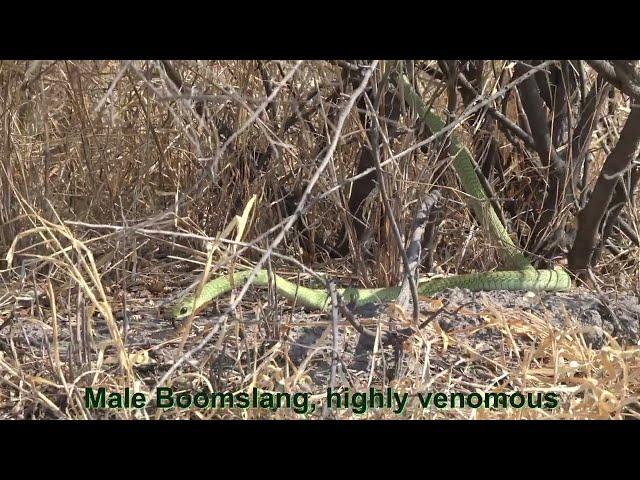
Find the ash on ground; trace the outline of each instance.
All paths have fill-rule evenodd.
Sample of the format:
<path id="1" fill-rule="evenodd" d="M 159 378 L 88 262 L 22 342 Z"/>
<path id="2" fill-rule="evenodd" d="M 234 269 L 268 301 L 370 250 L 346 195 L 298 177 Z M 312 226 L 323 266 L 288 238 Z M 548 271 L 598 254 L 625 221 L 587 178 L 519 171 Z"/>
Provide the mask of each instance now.
<path id="1" fill-rule="evenodd" d="M 465 310 L 479 313 L 489 307 L 527 312 L 542 318 L 547 318 L 557 327 L 575 326 L 590 327 L 585 334 L 586 342 L 593 348 L 600 348 L 603 344 L 605 333 L 615 337 L 623 344 L 638 344 L 640 337 L 640 305 L 637 297 L 629 294 L 602 296 L 597 296 L 590 292 L 578 290 L 570 293 L 543 292 L 539 293 L 503 291 L 474 292 L 464 289 L 455 288 L 439 293 L 436 297 L 448 303 L 450 307 L 464 306 Z M 477 320 L 477 316 L 465 314 L 458 314 L 454 316 L 447 316 L 439 321 L 444 330 L 457 327 L 462 323 L 474 324 Z"/>
<path id="2" fill-rule="evenodd" d="M 588 291 L 575 291 L 571 293 L 506 291 L 473 292 L 466 289 L 454 288 L 435 294 L 434 299 L 441 301 L 445 308 L 433 318 L 443 332 L 457 332 L 457 336 L 466 336 L 465 340 L 478 354 L 490 357 L 504 350 L 504 335 L 494 328 L 483 328 L 487 315 L 503 315 L 510 320 L 516 318 L 524 324 L 537 318 L 549 322 L 561 330 L 579 332 L 586 346 L 599 350 L 613 336 L 620 345 L 632 346 L 640 344 L 640 305 L 637 297 L 629 294 L 605 297 L 599 297 Z M 343 374 L 356 375 L 370 370 L 375 339 L 359 334 L 352 328 L 340 328 L 338 343 L 340 347 L 340 365 Z M 307 327 L 296 329 L 289 335 L 292 340 L 289 356 L 293 362 L 299 365 L 309 356 L 309 352 L 331 344 L 331 325 L 320 327 Z M 394 322 L 389 319 L 387 307 L 383 305 L 368 305 L 354 312 L 356 320 L 363 322 L 374 320 L 387 327 Z M 330 354 L 315 358 L 314 381 L 320 383 L 329 381 Z M 394 365 L 393 359 L 399 360 L 390 348 L 387 355 L 377 356 L 389 360 L 383 367 L 391 377 L 397 376 L 402 369 L 402 365 Z M 451 349 L 451 357 L 434 359 L 443 369 L 456 363 L 455 349 Z M 425 311 L 425 305 L 421 302 L 422 316 L 428 316 L 431 312 Z"/>

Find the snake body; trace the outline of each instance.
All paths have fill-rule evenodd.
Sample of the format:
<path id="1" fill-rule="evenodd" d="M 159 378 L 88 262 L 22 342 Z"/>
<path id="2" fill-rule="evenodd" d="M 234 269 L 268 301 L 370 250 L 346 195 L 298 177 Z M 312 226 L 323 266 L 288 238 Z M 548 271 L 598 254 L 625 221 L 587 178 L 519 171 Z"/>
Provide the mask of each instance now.
<path id="1" fill-rule="evenodd" d="M 458 275 L 433 279 L 418 283 L 418 293 L 425 296 L 432 295 L 444 289 L 456 287 L 465 288 L 475 291 L 504 290 L 559 291 L 568 290 L 572 284 L 567 272 L 561 269 L 549 270 L 536 269 L 529 267 L 521 270 L 485 272 Z M 223 276 L 206 283 L 197 299 L 193 296 L 178 303 L 170 312 L 171 318 L 178 320 L 188 316 L 194 311 L 198 312 L 216 298 L 231 291 L 235 286 L 240 287 L 250 276 L 252 270 L 242 270 L 234 273 L 231 277 Z M 314 289 L 300 286 L 273 273 L 273 284 L 278 294 L 299 305 L 315 310 L 326 311 L 331 305 L 330 297 L 326 289 Z M 337 291 L 348 304 L 358 307 L 369 303 L 394 301 L 399 294 L 401 287 L 389 287 L 385 288 L 351 288 L 337 289 Z M 269 285 L 269 272 L 265 269 L 260 269 L 253 280 L 253 286 L 265 287 Z"/>
<path id="2" fill-rule="evenodd" d="M 474 273 L 434 279 L 419 283 L 417 293 L 428 296 L 447 288 L 460 287 L 474 291 L 491 290 L 564 291 L 571 287 L 570 275 L 561 268 L 552 270 L 536 269 L 531 266 L 528 260 L 516 246 L 492 206 L 480 180 L 470 152 L 452 135 L 450 139 L 450 153 L 453 158 L 453 165 L 469 202 L 479 221 L 497 242 L 503 264 L 512 270 Z M 235 272 L 231 277 L 223 276 L 210 281 L 205 285 L 197 299 L 193 295 L 180 301 L 168 312 L 173 320 L 180 319 L 200 310 L 217 297 L 246 282 L 252 271 Z M 313 289 L 297 285 L 277 275 L 273 275 L 272 279 L 276 292 L 299 305 L 312 309 L 325 311 L 331 303 L 329 293 L 324 289 Z M 397 89 L 402 90 L 405 101 L 419 114 L 422 121 L 435 133 L 444 128 L 444 122 L 427 107 L 405 77 L 395 78 Z M 400 287 L 366 289 L 360 288 L 337 289 L 346 302 L 357 307 L 368 303 L 393 301 L 399 296 Z M 270 282 L 268 270 L 260 269 L 252 282 L 256 286 L 268 286 Z"/>

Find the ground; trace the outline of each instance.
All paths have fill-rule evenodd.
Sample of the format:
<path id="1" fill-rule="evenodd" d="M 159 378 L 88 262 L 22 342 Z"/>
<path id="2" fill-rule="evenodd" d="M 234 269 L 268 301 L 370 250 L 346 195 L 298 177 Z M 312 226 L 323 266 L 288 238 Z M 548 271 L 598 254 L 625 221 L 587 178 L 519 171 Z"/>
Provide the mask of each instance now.
<path id="1" fill-rule="evenodd" d="M 146 409 L 131 411 L 85 411 L 79 405 L 82 385 L 102 385 L 112 389 L 124 386 L 118 372 L 118 361 L 105 320 L 95 312 L 90 323 L 59 315 L 57 343 L 50 323 L 37 320 L 37 304 L 16 308 L 0 339 L 0 353 L 7 364 L 20 365 L 21 376 L 39 380 L 42 393 L 65 417 L 124 418 L 136 417 L 261 418 L 333 417 L 404 418 L 638 418 L 637 397 L 640 386 L 640 305 L 633 295 L 597 295 L 578 288 L 569 293 L 483 292 L 449 289 L 421 302 L 422 321 L 431 317 L 431 322 L 419 330 L 412 327 L 411 313 L 385 305 L 373 305 L 354 311 L 357 322 L 384 337 L 392 330 L 412 329 L 412 334 L 394 342 L 362 336 L 343 319 L 338 326 L 336 375 L 331 379 L 333 345 L 332 322 L 326 315 L 291 308 L 282 302 L 268 303 L 266 292 L 251 292 L 242 306 L 221 325 L 219 311 L 226 307 L 225 298 L 195 319 L 184 352 L 193 348 L 215 327 L 217 335 L 171 374 L 169 384 L 176 390 L 242 391 L 253 387 L 272 392 L 307 392 L 320 408 L 328 385 L 357 392 L 390 387 L 414 399 L 400 415 L 389 408 L 373 408 L 361 415 L 345 407 L 301 416 L 288 408 L 273 410 L 226 408 L 199 411 L 161 410 L 151 402 Z M 164 318 L 148 291 L 142 290 L 128 300 L 126 323 L 121 311 L 116 317 L 120 329 L 126 328 L 126 344 L 137 378 L 135 389 L 150 392 L 173 364 L 183 332 Z M 556 392 L 562 400 L 556 409 L 514 408 L 422 408 L 415 396 L 427 392 L 515 392 Z M 52 412 L 23 390 L 3 399 L 2 418 L 11 418 L 19 402 L 32 405 L 20 414 L 27 418 L 52 416 Z M 51 356 L 56 342 L 63 371 L 58 371 Z"/>

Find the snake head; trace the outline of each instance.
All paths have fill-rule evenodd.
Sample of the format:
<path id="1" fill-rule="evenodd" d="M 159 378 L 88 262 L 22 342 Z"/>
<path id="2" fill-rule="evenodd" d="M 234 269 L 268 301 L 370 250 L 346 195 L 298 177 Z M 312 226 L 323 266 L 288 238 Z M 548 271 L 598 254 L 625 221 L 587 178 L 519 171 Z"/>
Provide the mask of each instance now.
<path id="1" fill-rule="evenodd" d="M 171 308 L 168 312 L 168 319 L 173 322 L 181 320 L 189 316 L 193 310 L 194 303 L 193 298 L 187 298 L 179 302 Z"/>

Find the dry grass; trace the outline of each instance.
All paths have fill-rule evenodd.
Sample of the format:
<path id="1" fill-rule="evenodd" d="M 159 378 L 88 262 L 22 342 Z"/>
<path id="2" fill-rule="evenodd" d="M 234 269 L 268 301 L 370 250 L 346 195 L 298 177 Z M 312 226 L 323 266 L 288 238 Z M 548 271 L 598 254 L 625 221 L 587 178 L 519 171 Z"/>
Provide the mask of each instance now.
<path id="1" fill-rule="evenodd" d="M 317 315 L 294 312 L 270 296 L 250 294 L 220 322 L 197 320 L 186 333 L 160 319 L 160 309 L 201 276 L 205 263 L 213 274 L 235 266 L 252 265 L 268 251 L 288 217 L 283 192 L 303 191 L 326 157 L 326 168 L 317 178 L 299 227 L 288 230 L 268 261 L 271 269 L 308 283 L 310 275 L 299 266 L 330 275 L 340 283 L 367 286 L 388 285 L 401 279 L 402 266 L 377 194 L 365 201 L 374 263 L 355 245 L 348 260 L 332 259 L 312 248 L 308 238 L 334 245 L 341 225 L 351 223 L 347 204 L 359 148 L 366 142 L 363 123 L 355 109 L 345 110 L 353 90 L 336 93 L 341 69 L 334 62 L 173 61 L 185 87 L 179 91 L 159 62 L 17 62 L 0 62 L 2 129 L 0 148 L 0 252 L 8 261 L 0 263 L 0 418 L 294 418 L 292 410 L 164 411 L 154 408 L 100 412 L 84 407 L 84 386 L 151 392 L 173 364 L 174 368 L 165 383 L 182 389 L 300 391 L 321 395 L 326 385 L 313 384 L 312 373 L 316 359 L 331 353 L 331 327 L 302 366 L 290 360 L 290 330 L 300 325 L 324 325 Z M 548 319 L 489 305 L 481 327 L 501 333 L 502 347 L 479 353 L 466 341 L 473 332 L 462 329 L 445 334 L 433 323 L 404 344 L 406 372 L 390 384 L 384 374 L 392 355 L 382 348 L 363 377 L 348 377 L 352 391 L 391 386 L 398 392 L 442 392 L 557 391 L 562 402 L 553 412 L 534 409 L 421 409 L 414 401 L 402 418 L 621 418 L 640 391 L 640 366 L 637 346 L 621 346 L 612 338 L 603 349 L 590 349 L 575 326 L 558 329 Z M 446 193 L 435 268 L 440 274 L 492 269 L 499 264 L 494 248 L 467 211 L 452 171 L 434 179 L 440 145 L 431 145 L 384 166 L 393 212 L 403 233 L 410 228 L 416 203 L 437 183 Z M 535 215 L 525 204 L 534 199 L 541 174 L 501 137 L 507 163 L 503 178 L 492 181 L 498 199 L 516 199 L 523 217 L 511 219 L 525 243 L 527 232 L 523 215 Z M 595 272 L 604 291 L 638 291 L 640 280 L 638 247 L 617 235 L 618 256 L 606 253 Z M 594 174 L 604 161 L 606 140 L 618 130 L 626 114 L 624 100 L 618 97 L 592 142 Z M 404 133 L 384 151 L 384 159 L 416 143 L 415 117 L 410 113 L 400 121 Z M 441 86 L 424 74 L 417 77 L 424 97 L 444 106 Z M 255 194 L 257 200 L 244 231 L 226 229 Z M 212 339 L 190 358 L 176 355 L 182 338 L 187 353 L 209 335 Z M 387 409 L 367 413 L 371 418 L 398 418 Z M 339 325 L 345 342 L 356 334 L 347 323 Z M 459 135 L 471 143 L 475 126 L 469 124 Z M 638 211 L 628 211 L 631 224 L 638 232 Z M 351 419 L 353 412 L 340 409 L 335 416 Z M 325 153 L 335 137 L 337 147 L 329 158 Z M 487 82 L 485 95 L 495 89 L 495 79 Z M 379 82 L 384 72 L 381 65 L 372 76 Z M 342 129 L 338 128 L 341 111 L 347 115 Z M 507 114 L 516 116 L 512 100 Z M 220 311 L 231 302 L 222 298 Z M 299 120 L 285 129 L 288 119 Z M 497 72 L 505 62 L 495 62 Z"/>

